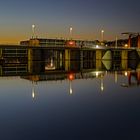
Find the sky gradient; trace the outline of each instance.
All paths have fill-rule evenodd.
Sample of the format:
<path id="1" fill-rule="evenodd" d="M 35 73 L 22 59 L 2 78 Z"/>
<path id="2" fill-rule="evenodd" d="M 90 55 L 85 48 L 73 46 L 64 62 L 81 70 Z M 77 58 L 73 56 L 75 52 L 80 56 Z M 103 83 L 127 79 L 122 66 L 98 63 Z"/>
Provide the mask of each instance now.
<path id="1" fill-rule="evenodd" d="M 32 27 L 31 29 L 32 24 L 36 24 L 35 32 L 38 37 L 49 38 L 61 38 L 59 37 L 68 38 L 69 36 L 69 27 L 73 26 L 73 38 L 80 39 L 92 40 L 101 39 L 101 30 L 104 29 L 104 40 L 115 40 L 116 35 L 120 38 L 122 37 L 121 34 L 123 32 L 140 32 L 140 0 L 68 0 L 9 0 L 1 0 L 0 7 L 0 44 L 5 43 L 17 43 L 21 40 L 29 39 L 32 35 Z"/>

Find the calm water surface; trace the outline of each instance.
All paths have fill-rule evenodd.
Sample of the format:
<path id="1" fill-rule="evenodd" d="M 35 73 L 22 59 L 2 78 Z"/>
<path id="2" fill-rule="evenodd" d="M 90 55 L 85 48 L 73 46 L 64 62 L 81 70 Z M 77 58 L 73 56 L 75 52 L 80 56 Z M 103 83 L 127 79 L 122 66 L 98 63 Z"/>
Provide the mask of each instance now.
<path id="1" fill-rule="evenodd" d="M 15 76 L 1 77 L 0 80 L 0 140 L 64 140 L 78 140 L 82 139 L 87 140 L 99 140 L 108 139 L 115 140 L 113 139 L 139 140 L 140 138 L 140 86 L 140 72 L 132 71 L 120 71 L 116 72 L 98 71 L 91 71 L 84 74 L 77 73 L 64 74 L 64 78 L 60 80 L 48 80 L 46 75 L 37 76 L 39 75 L 25 76 Z M 56 76 L 61 76 L 61 73 Z"/>

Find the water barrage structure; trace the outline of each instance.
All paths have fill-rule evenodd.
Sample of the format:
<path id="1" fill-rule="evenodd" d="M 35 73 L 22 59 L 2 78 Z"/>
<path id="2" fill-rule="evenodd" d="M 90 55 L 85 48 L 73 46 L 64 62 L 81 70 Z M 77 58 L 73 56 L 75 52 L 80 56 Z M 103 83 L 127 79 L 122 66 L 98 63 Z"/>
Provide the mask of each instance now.
<path id="1" fill-rule="evenodd" d="M 130 48 L 132 47 L 130 46 L 133 46 L 134 43 L 135 45 L 137 48 L 140 48 L 140 33 L 128 32 L 122 33 L 124 35 L 128 35 L 129 36 L 128 41 L 128 45 L 125 47 Z M 133 43 L 131 42 L 135 42 Z"/>

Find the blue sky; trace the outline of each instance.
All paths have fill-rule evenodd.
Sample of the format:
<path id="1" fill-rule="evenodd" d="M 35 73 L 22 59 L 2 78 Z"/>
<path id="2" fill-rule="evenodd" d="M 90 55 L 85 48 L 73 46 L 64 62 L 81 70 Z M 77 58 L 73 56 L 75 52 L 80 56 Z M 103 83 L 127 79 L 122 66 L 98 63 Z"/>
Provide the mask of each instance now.
<path id="1" fill-rule="evenodd" d="M 1 0 L 0 3 L 0 43 L 11 42 L 18 42 L 22 40 L 30 38 L 32 35 L 31 25 L 33 24 L 37 25 L 35 30 L 38 37 L 63 37 L 67 38 L 69 35 L 69 27 L 72 26 L 73 28 L 73 37 L 76 38 L 87 39 L 92 40 L 99 39 L 100 41 L 101 35 L 101 30 L 104 29 L 105 31 L 104 36 L 106 40 L 113 40 L 117 36 L 121 37 L 121 32 L 131 31 L 132 32 L 140 32 L 140 7 L 139 9 L 140 1 L 138 0 L 79 0 L 30 0 Z"/>

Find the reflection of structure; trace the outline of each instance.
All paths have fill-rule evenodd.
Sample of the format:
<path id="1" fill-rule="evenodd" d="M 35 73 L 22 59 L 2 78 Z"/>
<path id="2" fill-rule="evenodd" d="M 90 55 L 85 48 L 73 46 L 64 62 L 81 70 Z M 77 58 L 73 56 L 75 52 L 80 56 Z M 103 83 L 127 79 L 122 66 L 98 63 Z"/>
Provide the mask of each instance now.
<path id="1" fill-rule="evenodd" d="M 101 86 L 100 87 L 101 91 L 104 91 L 104 86 L 103 75 L 101 75 Z"/>
<path id="2" fill-rule="evenodd" d="M 124 87 L 128 87 L 139 86 L 140 84 L 140 72 L 132 72 L 128 71 L 130 72 L 125 72 L 125 76 L 129 77 L 128 78 L 128 84 L 123 83 L 121 86 Z"/>
<path id="3" fill-rule="evenodd" d="M 52 58 L 51 58 L 50 62 L 48 62 L 45 66 L 45 70 L 55 70 L 56 68 L 54 64 L 54 62 Z"/>
<path id="4" fill-rule="evenodd" d="M 69 83 L 69 93 L 70 95 L 73 94 L 72 84 L 72 80 L 74 80 L 74 73 L 73 75 L 72 73 L 68 75 Z"/>
<path id="5" fill-rule="evenodd" d="M 32 91 L 32 97 L 34 100 L 35 96 L 35 91 L 34 86 L 33 84 Z"/>
<path id="6" fill-rule="evenodd" d="M 119 82 L 118 81 L 118 74 L 116 70 L 115 72 L 115 83 Z"/>
<path id="7" fill-rule="evenodd" d="M 32 81 L 32 97 L 34 100 L 36 95 L 35 90 L 35 83 L 36 82 Z"/>
<path id="8" fill-rule="evenodd" d="M 136 84 L 139 85 L 140 83 L 140 72 L 128 72 L 128 82 L 129 86 L 133 85 L 135 83 L 133 82 L 132 81 L 132 77 L 135 78 Z"/>
<path id="9" fill-rule="evenodd" d="M 136 40 L 136 45 L 139 49 L 140 47 L 140 34 L 138 33 L 127 32 L 125 33 L 121 33 L 124 34 L 129 35 L 128 42 L 129 43 L 125 45 L 125 47 L 130 48 L 131 47 L 135 47 L 133 46 L 132 45 L 132 39 L 135 39 L 136 37 L 137 42 Z"/>
<path id="10" fill-rule="evenodd" d="M 104 79 L 104 74 L 102 72 L 98 71 L 96 71 L 96 78 L 99 78 L 100 80 L 100 90 L 103 91 L 104 91 L 104 81 L 103 77 Z"/>

